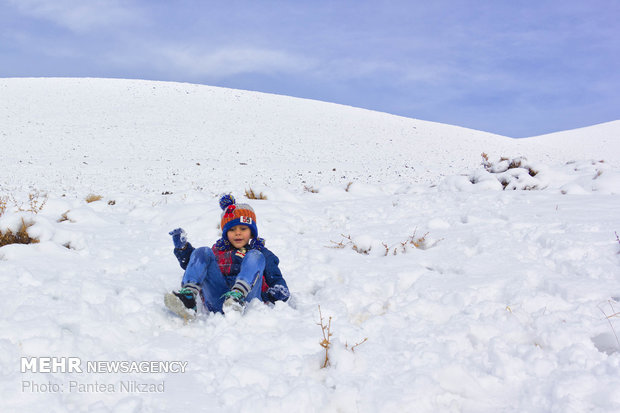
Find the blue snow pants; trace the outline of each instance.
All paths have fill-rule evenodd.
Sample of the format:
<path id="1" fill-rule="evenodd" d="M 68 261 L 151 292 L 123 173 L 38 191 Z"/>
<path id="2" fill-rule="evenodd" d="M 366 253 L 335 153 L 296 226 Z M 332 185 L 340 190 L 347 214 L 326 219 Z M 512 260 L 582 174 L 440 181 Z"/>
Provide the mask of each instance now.
<path id="1" fill-rule="evenodd" d="M 220 270 L 215 256 L 212 250 L 206 247 L 202 247 L 193 251 L 183 277 L 182 284 L 192 283 L 201 287 L 201 294 L 206 308 L 212 312 L 222 312 L 222 306 L 224 299 L 223 295 L 231 289 L 237 280 L 242 281 L 251 288 L 245 299 L 246 303 L 256 298 L 261 299 L 262 277 L 266 261 L 262 253 L 256 250 L 249 250 L 243 259 L 239 275 L 224 276 Z"/>

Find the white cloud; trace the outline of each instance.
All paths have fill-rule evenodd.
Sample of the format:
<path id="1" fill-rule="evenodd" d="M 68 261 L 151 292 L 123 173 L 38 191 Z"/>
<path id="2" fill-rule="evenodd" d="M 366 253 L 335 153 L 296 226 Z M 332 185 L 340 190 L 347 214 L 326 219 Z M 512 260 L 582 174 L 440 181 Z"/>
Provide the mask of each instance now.
<path id="1" fill-rule="evenodd" d="M 161 49 L 153 50 L 154 54 L 159 56 L 159 60 L 164 59 L 178 69 L 183 70 L 194 75 L 204 75 L 216 77 L 223 77 L 247 73 L 276 73 L 303 72 L 311 69 L 316 63 L 312 59 L 278 50 L 258 48 L 240 48 L 234 47 L 221 49 L 210 52 L 197 51 L 193 49 L 174 47 L 168 47 Z"/>
<path id="2" fill-rule="evenodd" d="M 137 21 L 141 19 L 140 13 L 126 5 L 129 3 L 118 0 L 8 0 L 6 1 L 21 13 L 36 18 L 46 20 L 75 32 L 81 33 L 104 27 L 112 27 Z"/>
<path id="3" fill-rule="evenodd" d="M 372 76 L 379 74 L 391 74 L 402 71 L 394 62 L 386 60 L 374 60 L 366 58 L 361 59 L 357 57 L 338 57 L 336 58 L 326 58 L 321 65 L 317 67 L 315 73 L 321 76 L 343 79 L 352 78 L 362 78 Z"/>

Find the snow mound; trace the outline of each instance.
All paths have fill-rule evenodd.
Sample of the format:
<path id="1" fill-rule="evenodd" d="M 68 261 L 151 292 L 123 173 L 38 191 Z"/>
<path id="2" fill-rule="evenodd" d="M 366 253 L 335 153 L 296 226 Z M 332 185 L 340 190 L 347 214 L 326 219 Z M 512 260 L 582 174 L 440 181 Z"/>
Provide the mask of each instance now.
<path id="1" fill-rule="evenodd" d="M 564 165 L 552 166 L 530 162 L 524 157 L 512 158 L 502 158 L 497 162 L 492 162 L 485 158 L 480 167 L 465 175 L 447 177 L 440 185 L 448 190 L 468 191 L 487 190 L 550 190 L 566 194 L 585 194 L 591 192 L 596 192 L 606 194 L 620 194 L 620 174 L 618 170 L 604 161 L 585 160 L 568 162 Z"/>

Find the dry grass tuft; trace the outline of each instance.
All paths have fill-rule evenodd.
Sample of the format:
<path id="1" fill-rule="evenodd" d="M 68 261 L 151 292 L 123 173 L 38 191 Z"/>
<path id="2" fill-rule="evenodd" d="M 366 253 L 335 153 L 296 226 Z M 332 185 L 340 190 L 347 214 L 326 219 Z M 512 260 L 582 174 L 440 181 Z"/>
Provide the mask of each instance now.
<path id="1" fill-rule="evenodd" d="M 36 238 L 32 238 L 28 235 L 27 230 L 33 223 L 26 223 L 23 218 L 19 231 L 15 232 L 8 230 L 4 232 L 0 231 L 0 247 L 11 244 L 26 244 L 37 243 L 40 241 Z"/>
<path id="2" fill-rule="evenodd" d="M 102 197 L 104 196 L 94 194 L 90 194 L 86 196 L 85 201 L 88 203 L 99 201 L 104 198 Z"/>
<path id="3" fill-rule="evenodd" d="M 24 244 L 39 243 L 38 239 L 30 237 L 27 231 L 33 224 L 21 218 L 21 224 L 19 229 L 15 232 L 9 229 L 0 232 L 0 247 L 11 244 Z M 47 201 L 47 196 L 41 196 L 38 192 L 33 194 L 29 194 L 29 204 L 28 208 L 24 208 L 23 204 L 20 204 L 12 197 L 5 196 L 0 198 L 0 217 L 8 210 L 9 204 L 9 199 L 20 212 L 29 212 L 33 214 L 36 214 L 42 210 Z"/>
<path id="4" fill-rule="evenodd" d="M 248 199 L 257 200 L 265 200 L 267 199 L 266 195 L 265 195 L 261 192 L 257 194 L 256 194 L 254 190 L 250 188 L 245 190 L 245 195 Z"/>
<path id="5" fill-rule="evenodd" d="M 66 210 L 61 216 L 61 218 L 56 222 L 61 222 L 70 221 L 68 217 L 69 210 Z"/>
<path id="6" fill-rule="evenodd" d="M 2 216 L 5 212 L 7 208 L 8 198 L 8 197 L 4 196 L 6 197 L 0 197 L 0 216 Z"/>
<path id="7" fill-rule="evenodd" d="M 9 199 L 11 202 L 18 211 L 25 212 L 30 212 L 34 214 L 38 214 L 44 207 L 48 199 L 47 195 L 42 195 L 38 192 L 28 194 L 28 207 L 24 206 L 24 203 L 17 200 L 12 196 L 5 196 L 0 198 L 0 216 L 8 210 Z"/>
<path id="8" fill-rule="evenodd" d="M 27 211 L 37 214 L 43 209 L 48 199 L 47 195 L 42 196 L 39 192 L 34 193 L 30 193 L 28 196 L 29 200 L 29 207 Z"/>

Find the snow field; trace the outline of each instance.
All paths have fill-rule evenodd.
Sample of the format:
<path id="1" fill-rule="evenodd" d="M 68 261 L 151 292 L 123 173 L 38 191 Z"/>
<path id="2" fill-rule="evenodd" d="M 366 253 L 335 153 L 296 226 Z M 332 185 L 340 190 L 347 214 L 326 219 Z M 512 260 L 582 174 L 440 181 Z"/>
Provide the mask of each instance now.
<path id="1" fill-rule="evenodd" d="M 607 228 L 618 226 L 618 198 L 608 195 L 560 195 L 551 199 L 543 192 L 457 193 L 418 188 L 411 193 L 357 195 L 331 189 L 331 194 L 289 193 L 281 203 L 278 198 L 252 202 L 259 218 L 259 230 L 279 258 L 295 299 L 289 304 L 280 303 L 273 308 L 254 302 L 244 317 L 233 322 L 219 315 L 204 315 L 187 325 L 166 311 L 161 302 L 163 293 L 178 286 L 182 272 L 173 256 L 167 230 L 183 225 L 194 245 L 206 245 L 218 236 L 219 205 L 213 195 L 190 201 L 152 205 L 147 197 L 109 206 L 105 199 L 88 204 L 81 200 L 49 200 L 30 232 L 43 234 L 42 243 L 26 246 L 12 245 L 1 248 L 4 278 L 14 270 L 19 293 L 5 297 L 3 311 L 19 331 L 6 324 L 4 342 L 15 358 L 22 355 L 76 355 L 86 360 L 188 360 L 190 370 L 181 377 L 166 376 L 166 393 L 130 403 L 122 394 L 55 394 L 57 406 L 73 406 L 79 411 L 127 404 L 149 411 L 167 410 L 179 403 L 170 395 L 196 391 L 186 407 L 200 405 L 209 408 L 285 409 L 295 411 L 386 411 L 411 402 L 421 410 L 492 411 L 515 405 L 515 410 L 544 411 L 617 406 L 618 401 L 604 390 L 616 382 L 617 352 L 611 341 L 612 331 L 598 307 L 620 292 L 616 272 L 618 248 Z M 351 246 L 334 248 L 345 234 L 373 245 L 398 244 L 414 232 L 426 235 L 434 243 L 426 249 L 409 248 L 394 255 L 356 253 Z M 322 370 L 318 304 L 325 319 L 332 317 L 331 367 Z M 29 405 L 42 395 L 14 392 L 8 406 Z M 92 375 L 92 380 L 115 382 L 116 375 Z M 69 221 L 54 222 L 67 207 Z M 163 377 L 140 374 L 139 379 L 155 381 Z M 49 377 L 62 383 L 69 378 L 64 374 Z M 8 375 L 15 383 L 21 375 L 14 371 Z M 354 352 L 349 348 L 367 338 Z M 599 401 L 601 392 L 609 400 Z"/>
<path id="2" fill-rule="evenodd" d="M 0 407 L 5 411 L 152 412 L 188 409 L 201 411 L 382 412 L 402 411 L 431 412 L 620 412 L 619 380 L 620 348 L 613 331 L 620 331 L 618 318 L 605 319 L 620 305 L 620 246 L 613 232 L 620 231 L 618 122 L 563 134 L 518 141 L 474 131 L 317 102 L 192 85 L 153 82 L 83 79 L 0 79 L 2 139 L 6 140 L 0 189 L 27 210 L 29 194 L 39 193 L 46 205 L 35 215 L 11 207 L 0 218 L 0 230 L 19 227 L 22 218 L 33 224 L 28 230 L 40 243 L 0 247 Z M 251 204 L 257 212 L 259 233 L 278 257 L 294 298 L 271 307 L 254 301 L 242 318 L 203 314 L 187 325 L 164 308 L 163 294 L 178 287 L 182 272 L 173 254 L 169 230 L 183 226 L 194 246 L 210 245 L 220 236 L 218 196 L 226 191 Z M 188 361 L 186 373 L 21 373 L 19 358 L 37 356 L 78 357 L 82 360 Z M 479 166 L 483 151 L 495 162 L 499 156 L 523 156 L 539 172 L 535 176 L 518 169 L 489 171 Z M 165 384 L 164 393 L 119 392 L 119 381 Z M 330 367 L 323 369 L 324 356 L 318 306 L 326 322 L 331 317 Z M 113 392 L 69 390 L 71 383 L 113 385 Z M 62 391 L 28 391 L 22 387 L 27 382 L 64 386 Z M 242 193 L 249 188 L 267 195 L 267 200 L 246 200 Z M 508 172 L 516 190 L 502 191 L 500 180 Z M 102 195 L 102 200 L 86 203 L 87 194 Z M 538 190 L 518 190 L 534 182 Z"/>

